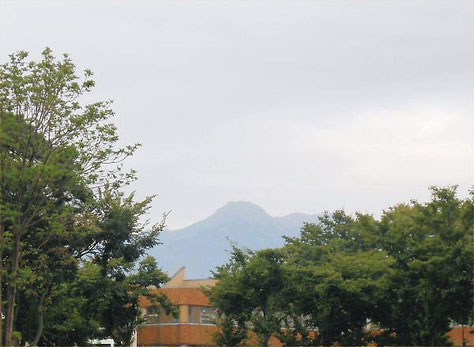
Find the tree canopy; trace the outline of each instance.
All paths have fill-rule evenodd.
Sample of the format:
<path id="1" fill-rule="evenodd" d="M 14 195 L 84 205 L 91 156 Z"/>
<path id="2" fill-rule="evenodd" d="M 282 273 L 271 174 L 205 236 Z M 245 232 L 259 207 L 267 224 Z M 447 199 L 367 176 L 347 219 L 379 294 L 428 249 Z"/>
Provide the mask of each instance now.
<path id="1" fill-rule="evenodd" d="M 91 338 L 110 336 L 123 345 L 129 343 L 135 326 L 139 323 L 138 296 L 147 295 L 171 313 L 173 309 L 165 297 L 152 295 L 146 288 L 151 285 L 158 287 L 167 279 L 151 258 L 143 259 L 137 269 L 136 262 L 143 258 L 145 251 L 158 243 L 157 236 L 164 226 L 162 221 L 150 228 L 140 220 L 147 211 L 153 196 L 137 202 L 133 195 L 125 196 L 121 188 L 135 179 L 135 171 L 124 171 L 122 162 L 138 148 L 138 144 L 118 147 L 118 130 L 111 121 L 112 116 L 111 101 L 100 101 L 83 105 L 84 96 L 94 88 L 91 71 L 87 70 L 79 78 L 74 64 L 67 54 L 57 60 L 50 49 L 45 49 L 39 62 L 29 61 L 27 52 L 12 53 L 8 62 L 0 66 L 0 316 L 5 316 L 4 324 L 0 324 L 0 344 L 12 345 L 16 341 L 22 340 L 33 344 L 86 344 Z"/>
<path id="2" fill-rule="evenodd" d="M 388 208 L 378 220 L 370 215 L 358 213 L 352 216 L 340 211 L 322 214 L 318 224 L 305 224 L 299 237 L 287 238 L 285 246 L 278 249 L 268 249 L 254 252 L 234 247 L 229 262 L 217 268 L 213 276 L 220 281 L 208 293 L 211 301 L 218 308 L 220 329 L 215 342 L 224 345 L 245 343 L 252 329 L 261 345 L 266 345 L 272 335 L 287 345 L 365 345 L 372 342 L 381 345 L 449 345 L 446 335 L 452 322 L 467 324 L 473 321 L 474 297 L 474 215 L 473 192 L 467 199 L 458 199 L 455 187 L 431 187 L 432 199 L 427 204 L 414 201 Z"/>

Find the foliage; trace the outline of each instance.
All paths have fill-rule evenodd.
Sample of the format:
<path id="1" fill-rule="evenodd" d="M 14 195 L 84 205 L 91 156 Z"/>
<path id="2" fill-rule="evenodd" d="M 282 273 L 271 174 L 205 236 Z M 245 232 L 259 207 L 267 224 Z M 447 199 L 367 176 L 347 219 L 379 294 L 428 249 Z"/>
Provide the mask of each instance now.
<path id="1" fill-rule="evenodd" d="M 236 346 L 245 345 L 248 338 L 248 331 L 245 320 L 244 320 L 237 316 L 238 317 L 219 315 L 217 322 L 216 322 L 219 328 L 218 332 L 214 333 L 213 339 L 216 344 L 220 346 Z"/>
<path id="2" fill-rule="evenodd" d="M 270 336 L 275 336 L 286 345 L 365 345 L 371 342 L 395 345 L 445 345 L 450 344 L 445 335 L 451 322 L 467 323 L 473 320 L 474 208 L 472 197 L 464 200 L 456 198 L 456 187 L 438 188 L 432 187 L 432 200 L 424 204 L 413 201 L 409 204 L 401 204 L 387 210 L 379 220 L 365 214 L 348 215 L 343 211 L 322 214 L 318 224 L 305 224 L 298 238 L 286 238 L 286 245 L 280 249 L 269 249 L 256 252 L 234 248 L 229 263 L 218 267 L 214 275 L 220 282 L 208 292 L 210 299 L 228 321 L 221 321 L 221 329 L 225 333 L 231 319 L 240 318 L 240 326 L 250 326 L 257 335 L 259 344 L 266 345 Z M 225 345 L 224 333 L 215 342 Z"/>
<path id="3" fill-rule="evenodd" d="M 27 52 L 12 54 L 9 62 L 0 66 L 0 316 L 5 315 L 5 324 L 0 324 L 0 344 L 11 345 L 20 331 L 23 340 L 34 344 L 84 344 L 93 337 L 111 336 L 122 344 L 129 343 L 133 329 L 139 321 L 138 298 L 145 294 L 171 312 L 172 308 L 165 297 L 154 297 L 146 287 L 150 285 L 160 286 L 167 278 L 151 259 L 145 259 L 134 272 L 136 262 L 145 255 L 146 250 L 156 245 L 159 231 L 164 227 L 163 222 L 156 225 L 148 232 L 140 220 L 146 213 L 153 196 L 135 203 L 133 194 L 125 197 L 119 189 L 135 179 L 135 171 L 123 171 L 122 162 L 138 148 L 138 144 L 117 148 L 118 136 L 116 126 L 109 121 L 113 114 L 110 101 L 101 101 L 86 105 L 80 103 L 95 84 L 89 70 L 84 71 L 82 79 L 76 75 L 76 66 L 66 54 L 58 61 L 49 49 L 45 49 L 39 62 L 27 61 Z"/>
<path id="4" fill-rule="evenodd" d="M 243 270 L 247 265 L 250 255 L 244 250 L 239 249 L 234 246 L 230 261 L 226 264 L 218 268 L 214 275 L 218 282 L 215 287 L 203 289 L 210 298 L 213 303 L 218 309 L 218 317 L 217 322 L 220 330 L 214 335 L 214 340 L 218 345 L 227 346 L 240 345 L 244 344 L 248 337 L 246 324 L 251 313 L 251 308 L 246 295 L 246 291 L 241 279 Z"/>
<path id="5" fill-rule="evenodd" d="M 474 228 L 472 191 L 471 198 L 463 200 L 456 198 L 456 188 L 440 188 L 432 187 L 432 200 L 425 205 L 414 201 L 409 204 L 398 205 L 385 212 L 380 223 L 380 244 L 395 261 L 394 270 L 381 294 L 384 301 L 388 306 L 385 313 L 378 316 L 381 326 L 386 327 L 385 334 L 380 336 L 382 343 L 430 345 L 444 345 L 448 343 L 445 336 L 451 322 L 468 323 L 473 318 L 474 300 L 473 276 L 474 270 Z"/>

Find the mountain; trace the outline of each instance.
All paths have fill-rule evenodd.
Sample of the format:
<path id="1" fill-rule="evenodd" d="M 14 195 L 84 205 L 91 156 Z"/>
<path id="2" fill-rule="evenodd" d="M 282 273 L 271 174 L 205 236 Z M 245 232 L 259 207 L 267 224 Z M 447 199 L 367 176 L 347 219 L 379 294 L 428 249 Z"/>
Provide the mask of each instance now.
<path id="1" fill-rule="evenodd" d="M 203 278 L 211 276 L 210 271 L 227 262 L 232 241 L 240 247 L 244 247 L 254 250 L 283 246 L 284 242 L 282 236 L 298 236 L 304 222 L 317 222 L 317 215 L 313 215 L 298 213 L 292 214 L 282 217 L 273 217 L 260 207 L 250 202 L 238 201 L 240 202 L 230 202 L 218 210 L 211 216 L 201 221 L 179 230 L 173 231 L 165 230 L 160 235 L 160 240 L 163 244 L 152 249 L 149 253 L 157 259 L 160 266 L 169 273 L 182 266 L 186 266 L 186 271 L 189 278 Z"/>

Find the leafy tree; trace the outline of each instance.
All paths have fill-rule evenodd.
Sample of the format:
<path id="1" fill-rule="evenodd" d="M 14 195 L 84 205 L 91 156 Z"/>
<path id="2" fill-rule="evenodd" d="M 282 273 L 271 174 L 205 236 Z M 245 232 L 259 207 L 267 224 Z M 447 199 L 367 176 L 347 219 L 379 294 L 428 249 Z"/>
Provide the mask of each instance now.
<path id="1" fill-rule="evenodd" d="M 245 345 L 245 343 L 248 338 L 248 330 L 246 325 L 246 321 L 239 315 L 235 316 L 229 315 L 224 315 L 220 313 L 216 321 L 219 331 L 214 334 L 213 339 L 216 344 L 220 346 L 234 346 Z"/>
<path id="2" fill-rule="evenodd" d="M 282 266 L 283 260 L 282 253 L 278 250 L 268 249 L 254 253 L 233 247 L 232 261 L 228 264 L 218 268 L 214 275 L 218 282 L 209 292 L 211 301 L 219 308 L 222 318 L 221 326 L 223 334 L 217 336 L 216 343 L 226 344 L 236 338 L 245 336 L 243 333 L 245 325 L 250 325 L 257 338 L 258 345 L 268 345 L 269 339 L 280 327 L 283 318 L 279 306 L 282 284 L 284 283 Z M 231 324 L 234 324 L 234 329 L 231 329 Z"/>
<path id="3" fill-rule="evenodd" d="M 474 201 L 472 197 L 464 200 L 456 198 L 456 187 L 438 188 L 432 187 L 432 200 L 424 204 L 414 201 L 408 204 L 399 204 L 384 212 L 380 220 L 364 214 L 347 215 L 344 211 L 323 214 L 318 223 L 303 225 L 300 237 L 286 239 L 286 245 L 280 249 L 271 249 L 255 252 L 234 249 L 229 263 L 217 268 L 215 278 L 220 281 L 209 293 L 210 298 L 226 318 L 235 320 L 232 326 L 236 327 L 236 317 L 253 329 L 262 345 L 267 343 L 271 334 L 287 345 L 365 345 L 372 342 L 382 345 L 449 345 L 446 334 L 452 321 L 465 324 L 473 321 L 474 299 L 474 239 Z M 228 334 L 231 338 L 237 331 L 230 329 Z M 224 334 L 228 327 L 222 326 Z M 230 340 L 221 338 L 220 342 Z"/>
<path id="4" fill-rule="evenodd" d="M 259 345 L 267 345 L 271 335 L 288 345 L 330 345 L 334 343 L 349 344 L 364 344 L 366 336 L 365 327 L 374 310 L 373 294 L 377 291 L 387 272 L 390 260 L 385 252 L 370 250 L 369 244 L 373 242 L 372 237 L 362 238 L 368 225 L 373 230 L 374 221 L 366 215 L 358 215 L 356 220 L 341 211 L 336 211 L 333 215 L 326 214 L 322 216 L 318 225 L 306 224 L 302 231 L 301 238 L 287 238 L 287 245 L 281 249 L 269 249 L 256 252 L 241 250 L 234 247 L 230 263 L 218 268 L 214 275 L 218 282 L 210 291 L 209 297 L 227 319 L 234 318 L 234 327 L 237 318 L 246 322 L 257 336 Z M 228 341 L 221 336 L 216 342 Z M 227 327 L 222 324 L 222 331 L 226 332 Z"/>
<path id="5" fill-rule="evenodd" d="M 137 324 L 141 323 L 138 302 L 140 296 L 146 296 L 153 302 L 165 308 L 167 313 L 176 313 L 166 296 L 153 294 L 149 286 L 160 287 L 168 278 L 157 266 L 154 258 L 150 257 L 141 261 L 135 274 L 133 270 L 137 261 L 144 256 L 146 251 L 158 243 L 157 238 L 159 231 L 163 229 L 163 224 L 156 225 L 149 231 L 144 230 L 146 224 L 141 224 L 138 219 L 148 210 L 151 197 L 139 202 L 134 202 L 133 194 L 125 198 L 121 193 L 104 191 L 102 200 L 99 205 L 102 217 L 98 224 L 99 228 L 94 237 L 96 245 L 91 251 L 91 260 L 86 264 L 95 279 L 90 286 L 84 287 L 81 282 L 78 283 L 83 295 L 89 298 L 88 304 L 84 308 L 84 316 L 92 318 L 100 325 L 103 337 L 112 337 L 116 343 L 123 345 L 131 344 L 131 338 Z"/>
<path id="6" fill-rule="evenodd" d="M 136 325 L 142 323 L 138 302 L 140 296 L 146 296 L 159 307 L 164 307 L 166 312 L 176 314 L 176 308 L 172 306 L 167 297 L 162 295 L 157 295 L 150 291 L 149 286 L 159 287 L 167 277 L 158 269 L 155 260 L 151 257 L 146 257 L 139 265 L 138 269 L 130 274 L 122 281 L 103 275 L 101 266 L 92 262 L 86 263 L 80 271 L 76 280 L 58 287 L 52 299 L 54 304 L 46 313 L 46 326 L 41 342 L 44 345 L 59 344 L 57 345 L 87 344 L 91 338 L 102 338 L 111 337 L 118 345 L 130 345 Z"/>
<path id="7" fill-rule="evenodd" d="M 299 336 L 303 344 L 315 345 L 330 345 L 336 343 L 348 345 L 360 345 L 365 343 L 368 337 L 365 330 L 368 320 L 372 319 L 377 303 L 374 299 L 374 295 L 384 283 L 391 261 L 385 252 L 372 249 L 375 220 L 370 216 L 357 213 L 355 219 L 341 211 L 336 211 L 332 214 L 324 213 L 318 224 L 307 224 L 303 227 L 300 238 L 287 238 L 285 249 L 288 255 L 286 268 L 289 278 L 287 282 L 288 291 L 287 300 L 281 307 L 291 307 L 294 311 L 298 324 L 285 330 L 286 335 Z"/>
<path id="8" fill-rule="evenodd" d="M 400 204 L 385 212 L 380 223 L 380 245 L 396 260 L 393 273 L 381 294 L 388 307 L 380 311 L 380 321 L 385 333 L 379 336 L 381 343 L 429 345 L 449 345 L 445 334 L 450 330 L 449 324 L 453 321 L 465 324 L 472 320 L 474 304 L 473 280 L 474 250 L 473 246 L 474 227 L 472 191 L 471 198 L 462 201 L 456 197 L 456 187 L 440 188 L 432 187 L 432 200 L 424 205 L 414 201 L 409 204 Z"/>
<path id="9" fill-rule="evenodd" d="M 217 323 L 219 330 L 214 336 L 214 340 L 218 345 L 225 346 L 235 346 L 244 344 L 248 338 L 248 334 L 247 323 L 252 312 L 252 309 L 246 295 L 246 289 L 241 280 L 243 271 L 248 263 L 250 255 L 247 251 L 239 249 L 233 244 L 231 257 L 228 263 L 217 268 L 213 275 L 218 281 L 215 287 L 207 288 L 202 288 L 211 301 L 218 309 Z"/>
<path id="10" fill-rule="evenodd" d="M 149 294 L 141 285 L 160 285 L 166 278 L 149 259 L 134 273 L 134 265 L 147 249 L 156 244 L 158 233 L 163 227 L 162 222 L 147 232 L 138 221 L 147 210 L 152 197 L 135 203 L 133 196 L 125 197 L 118 190 L 135 178 L 134 171 L 124 172 L 121 162 L 133 153 L 139 145 L 117 148 L 117 128 L 110 122 L 113 112 L 110 108 L 110 101 L 82 105 L 81 100 L 94 86 L 91 71 L 85 70 L 82 80 L 77 76 L 75 66 L 67 55 L 56 61 L 50 49 L 45 49 L 39 62 L 27 61 L 27 52 L 12 54 L 9 62 L 0 66 L 0 316 L 5 315 L 5 325 L 0 324 L 0 344 L 12 345 L 15 335 L 33 343 L 58 344 L 85 343 L 88 338 L 105 335 L 112 336 L 124 344 L 128 341 L 139 314 L 137 304 L 139 295 Z M 87 295 L 94 295 L 98 305 L 88 305 Z M 153 299 L 171 310 L 163 296 Z M 112 319 L 107 315 L 123 309 L 124 314 Z M 90 313 L 88 320 L 83 319 L 85 312 Z"/>
<path id="11" fill-rule="evenodd" d="M 70 235 L 68 232 L 54 232 L 48 225 L 44 225 L 40 228 L 36 228 L 36 232 L 25 235 L 23 250 L 22 265 L 23 272 L 28 272 L 28 277 L 24 276 L 25 281 L 20 285 L 16 302 L 16 319 L 15 324 L 16 330 L 21 331 L 23 338 L 35 345 L 37 345 L 43 332 L 44 324 L 44 313 L 50 302 L 52 291 L 57 284 L 66 281 L 72 281 L 75 277 L 78 261 L 67 248 L 67 241 Z"/>
<path id="12" fill-rule="evenodd" d="M 250 320 L 253 330 L 257 335 L 259 345 L 267 346 L 271 336 L 280 329 L 282 317 L 279 304 L 281 300 L 282 289 L 284 282 L 282 265 L 283 259 L 281 252 L 279 250 L 267 249 L 255 253 L 244 270 L 242 280 L 247 289 L 247 297 L 251 305 L 252 310 Z"/>

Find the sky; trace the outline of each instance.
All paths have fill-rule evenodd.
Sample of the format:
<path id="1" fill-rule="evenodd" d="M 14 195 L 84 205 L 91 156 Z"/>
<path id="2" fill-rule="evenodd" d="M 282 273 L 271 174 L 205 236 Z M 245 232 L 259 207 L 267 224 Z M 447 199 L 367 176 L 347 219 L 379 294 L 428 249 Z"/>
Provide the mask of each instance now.
<path id="1" fill-rule="evenodd" d="M 389 206 L 412 199 L 429 200 L 429 185 L 457 185 L 463 198 L 474 183 L 474 2 L 470 0 L 170 0 L 28 0 L 0 0 L 0 63 L 6 62 L 10 53 L 24 49 L 37 59 L 44 48 L 49 46 L 56 54 L 69 53 L 79 69 L 92 69 L 97 86 L 91 95 L 94 100 L 112 99 L 122 144 L 141 143 L 142 147 L 126 165 L 138 171 L 138 181 L 131 186 L 138 198 L 157 193 L 151 209 L 151 221 L 158 221 L 164 212 L 171 211 L 167 221 L 168 229 L 178 229 L 203 219 L 229 201 L 246 200 L 259 205 L 272 215 L 281 216 L 294 212 L 317 213 L 343 208 L 350 212 L 359 211 L 378 215 Z"/>

